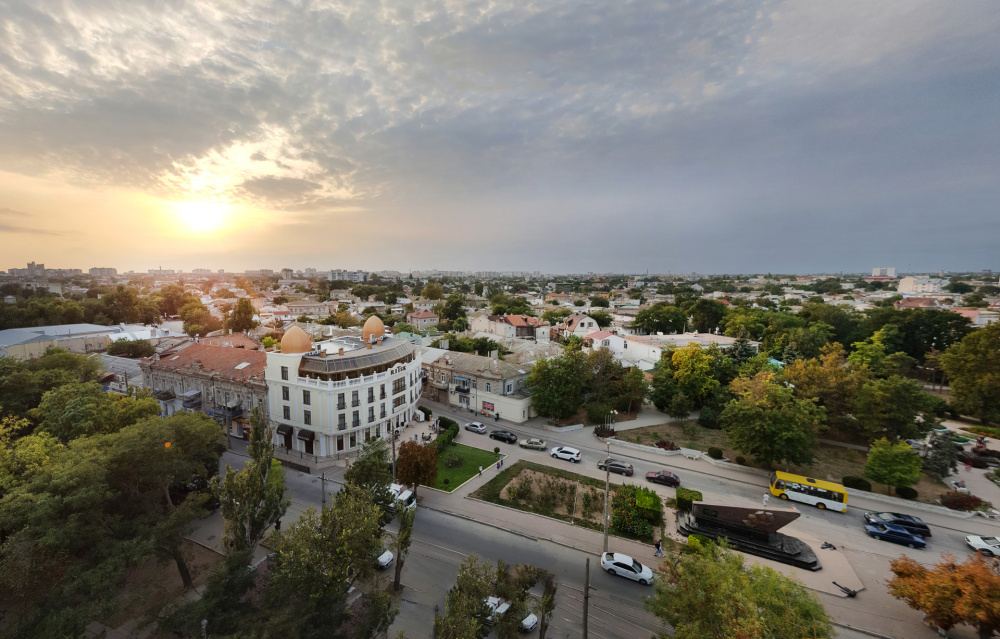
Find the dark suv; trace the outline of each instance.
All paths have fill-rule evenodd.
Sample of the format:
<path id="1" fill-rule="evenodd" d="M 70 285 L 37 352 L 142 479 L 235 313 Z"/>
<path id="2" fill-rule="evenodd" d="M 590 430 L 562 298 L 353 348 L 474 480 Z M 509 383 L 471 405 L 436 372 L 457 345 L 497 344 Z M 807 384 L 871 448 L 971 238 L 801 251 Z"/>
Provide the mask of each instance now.
<path id="1" fill-rule="evenodd" d="M 634 473 L 632 465 L 622 461 L 613 459 L 599 461 L 597 465 L 600 470 L 606 470 L 606 467 L 609 467 L 610 472 L 617 473 L 627 476 L 631 476 Z"/>
<path id="2" fill-rule="evenodd" d="M 870 524 L 884 524 L 897 526 L 913 534 L 919 535 L 920 537 L 927 538 L 931 537 L 931 531 L 925 522 L 918 517 L 905 514 L 885 512 L 865 512 L 864 517 L 865 521 Z"/>
<path id="3" fill-rule="evenodd" d="M 506 443 L 511 444 L 517 443 L 517 439 L 516 435 L 512 432 L 503 430 L 493 430 L 489 435 L 490 438 L 506 442 Z"/>

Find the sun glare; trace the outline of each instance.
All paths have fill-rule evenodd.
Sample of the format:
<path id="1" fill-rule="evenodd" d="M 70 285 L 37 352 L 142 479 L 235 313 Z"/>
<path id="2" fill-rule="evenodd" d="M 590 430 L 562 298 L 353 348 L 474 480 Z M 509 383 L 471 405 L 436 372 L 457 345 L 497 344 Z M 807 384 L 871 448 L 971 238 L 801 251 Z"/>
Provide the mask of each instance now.
<path id="1" fill-rule="evenodd" d="M 229 205 L 220 203 L 196 201 L 175 203 L 171 205 L 178 218 L 187 226 L 190 231 L 201 232 L 217 231 L 225 225 L 228 219 Z"/>

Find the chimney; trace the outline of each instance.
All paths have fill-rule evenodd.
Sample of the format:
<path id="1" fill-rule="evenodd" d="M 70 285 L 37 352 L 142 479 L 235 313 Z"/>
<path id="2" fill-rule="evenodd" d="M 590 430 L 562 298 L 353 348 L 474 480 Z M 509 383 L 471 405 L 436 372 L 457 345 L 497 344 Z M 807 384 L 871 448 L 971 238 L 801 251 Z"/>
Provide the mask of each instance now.
<path id="1" fill-rule="evenodd" d="M 338 355 L 342 356 L 344 355 L 344 351 L 343 347 L 340 347 L 338 351 Z"/>

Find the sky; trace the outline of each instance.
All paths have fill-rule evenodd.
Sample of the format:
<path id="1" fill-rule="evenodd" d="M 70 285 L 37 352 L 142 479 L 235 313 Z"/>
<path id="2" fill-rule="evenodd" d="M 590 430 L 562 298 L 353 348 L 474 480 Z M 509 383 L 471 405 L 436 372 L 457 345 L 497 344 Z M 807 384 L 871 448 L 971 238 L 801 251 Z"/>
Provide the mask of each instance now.
<path id="1" fill-rule="evenodd" d="M 753 273 L 858 272 L 891 265 L 903 271 L 1000 269 L 1000 3 L 983 1 L 673 2 L 638 0 L 349 1 L 0 0 L 0 269 L 41 261 L 51 268 L 291 268 L 521 270 L 550 272 Z"/>

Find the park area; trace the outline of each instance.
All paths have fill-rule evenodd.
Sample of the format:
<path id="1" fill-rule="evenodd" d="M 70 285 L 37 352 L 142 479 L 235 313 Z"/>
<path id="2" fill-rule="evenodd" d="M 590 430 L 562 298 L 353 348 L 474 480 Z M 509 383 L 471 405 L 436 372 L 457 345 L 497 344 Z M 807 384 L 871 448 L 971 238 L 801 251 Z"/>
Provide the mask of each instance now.
<path id="1" fill-rule="evenodd" d="M 460 486 L 472 477 L 478 474 L 479 468 L 488 469 L 499 461 L 500 456 L 494 452 L 471 447 L 460 444 L 452 443 L 438 456 L 438 474 L 433 488 L 449 492 Z"/>
<path id="2" fill-rule="evenodd" d="M 521 460 L 503 470 L 472 494 L 474 498 L 570 522 L 576 525 L 599 530 L 603 530 L 604 493 L 605 483 L 601 480 Z M 663 503 L 653 490 L 629 484 L 614 486 L 611 504 L 613 534 L 651 542 L 663 525 Z"/>
<path id="3" fill-rule="evenodd" d="M 713 447 L 721 450 L 724 458 L 732 462 L 743 462 L 747 466 L 771 469 L 755 464 L 752 459 L 744 458 L 732 448 L 725 430 L 701 427 L 695 420 L 686 420 L 617 432 L 618 440 L 652 446 L 662 439 L 673 442 L 679 446 L 706 452 Z M 821 443 L 817 449 L 815 461 L 811 466 L 790 465 L 790 472 L 837 483 L 841 483 L 845 476 L 862 477 L 867 454 L 860 450 Z M 918 501 L 933 503 L 950 490 L 943 482 L 925 474 L 913 488 L 918 491 Z M 872 486 L 874 492 L 886 493 L 886 487 L 876 484 Z"/>

